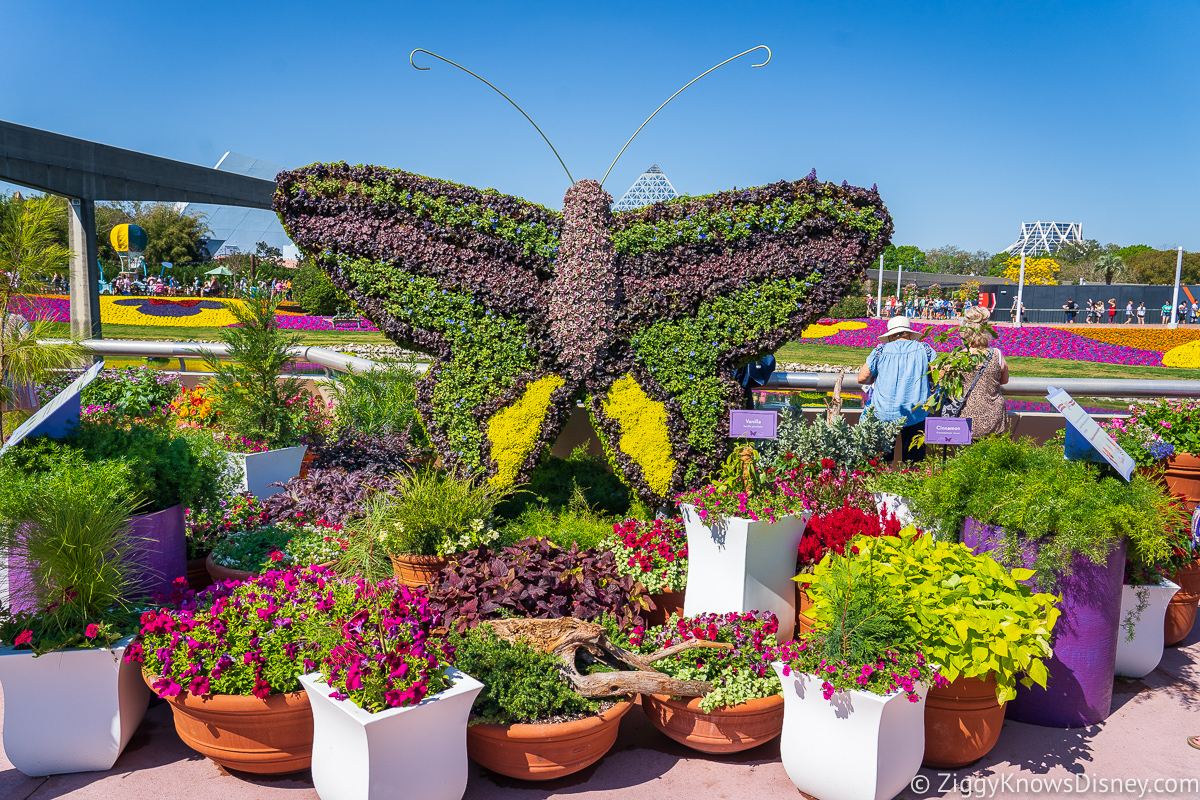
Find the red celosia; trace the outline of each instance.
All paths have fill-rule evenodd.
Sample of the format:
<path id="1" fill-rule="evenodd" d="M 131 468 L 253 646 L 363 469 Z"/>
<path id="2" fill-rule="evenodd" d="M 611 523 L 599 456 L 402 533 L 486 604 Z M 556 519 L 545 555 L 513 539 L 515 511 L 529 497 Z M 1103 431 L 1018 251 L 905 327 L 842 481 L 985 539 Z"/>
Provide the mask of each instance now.
<path id="1" fill-rule="evenodd" d="M 902 527 L 898 520 L 884 512 L 882 518 L 879 513 L 866 512 L 847 503 L 827 514 L 814 516 L 810 519 L 804 536 L 798 548 L 798 569 L 806 571 L 819 562 L 829 550 L 842 556 L 849 541 L 856 535 L 878 536 L 882 535 L 897 536 Z"/>

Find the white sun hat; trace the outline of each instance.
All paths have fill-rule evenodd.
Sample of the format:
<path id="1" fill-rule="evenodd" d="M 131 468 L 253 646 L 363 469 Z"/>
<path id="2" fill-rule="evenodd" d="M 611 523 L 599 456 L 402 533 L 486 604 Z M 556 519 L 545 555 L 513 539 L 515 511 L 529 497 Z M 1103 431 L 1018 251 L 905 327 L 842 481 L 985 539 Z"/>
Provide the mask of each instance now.
<path id="1" fill-rule="evenodd" d="M 886 332 L 877 338 L 882 341 L 887 341 L 893 336 L 904 333 L 914 333 L 909 320 L 908 316 L 898 316 L 890 319 L 888 323 Z"/>

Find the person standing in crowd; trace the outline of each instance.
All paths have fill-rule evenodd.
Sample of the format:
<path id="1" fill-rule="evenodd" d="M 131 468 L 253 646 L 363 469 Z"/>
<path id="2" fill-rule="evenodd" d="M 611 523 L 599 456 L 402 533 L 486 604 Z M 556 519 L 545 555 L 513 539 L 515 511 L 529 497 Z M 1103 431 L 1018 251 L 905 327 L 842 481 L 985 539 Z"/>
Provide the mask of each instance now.
<path id="1" fill-rule="evenodd" d="M 1134 314 L 1134 310 L 1133 306 L 1132 301 L 1127 301 L 1127 304 L 1125 308 L 1125 324 L 1129 324 L 1132 320 Z"/>
<path id="2" fill-rule="evenodd" d="M 1062 307 L 1066 313 L 1066 324 L 1074 324 L 1076 318 L 1078 306 L 1072 298 L 1068 298 L 1067 302 Z M 1014 298 L 1014 309 L 1016 300 Z"/>
<path id="3" fill-rule="evenodd" d="M 905 461 L 922 461 L 925 456 L 925 446 L 909 449 L 914 437 L 922 430 L 927 411 L 923 406 L 930 396 L 929 365 L 937 355 L 928 343 L 920 341 L 918 333 L 913 330 L 908 317 L 900 316 L 890 320 L 885 333 L 879 337 L 882 343 L 874 348 L 859 371 L 857 377 L 860 385 L 872 385 L 871 405 L 881 421 L 902 420 L 901 440 L 902 456 Z"/>
<path id="4" fill-rule="evenodd" d="M 1108 305 L 1108 323 L 1112 325 L 1115 321 L 1115 317 L 1117 312 L 1117 307 L 1115 298 L 1110 298 Z"/>
<path id="5" fill-rule="evenodd" d="M 1146 310 L 1144 302 L 1140 302 L 1137 311 L 1138 325 L 1145 325 Z"/>
<path id="6" fill-rule="evenodd" d="M 1167 324 L 1169 321 L 1171 310 L 1171 306 L 1170 301 L 1164 301 L 1164 302 L 1161 308 L 1162 324 Z"/>
<path id="7" fill-rule="evenodd" d="M 1177 322 L 1186 324 L 1187 320 L 1187 306 L 1186 302 L 1180 302 L 1177 315 Z"/>
<path id="8" fill-rule="evenodd" d="M 967 311 L 959 331 L 963 345 L 972 355 L 986 359 L 983 364 L 963 379 L 963 383 L 966 399 L 960 416 L 971 420 L 971 436 L 974 441 L 990 435 L 1007 432 L 1008 426 L 1007 409 L 1000 387 L 1009 381 L 1008 366 L 1001 351 L 990 346 L 994 335 L 987 323 L 990 315 L 987 309 L 977 307 Z"/>

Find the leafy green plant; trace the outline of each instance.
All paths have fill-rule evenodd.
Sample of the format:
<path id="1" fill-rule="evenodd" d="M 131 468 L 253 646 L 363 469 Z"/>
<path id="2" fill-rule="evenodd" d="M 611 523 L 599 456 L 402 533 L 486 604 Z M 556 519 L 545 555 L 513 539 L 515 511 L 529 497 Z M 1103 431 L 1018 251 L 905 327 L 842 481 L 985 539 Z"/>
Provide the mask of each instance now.
<path id="1" fill-rule="evenodd" d="M 1017 680 L 1027 687 L 1035 685 L 1045 688 L 1048 672 L 1045 661 L 1051 656 L 1051 632 L 1059 615 L 1054 594 L 1036 593 L 1022 583 L 1034 574 L 1030 569 L 1008 570 L 986 555 L 977 555 L 962 544 L 938 541 L 909 529 L 897 537 L 856 538 L 854 552 L 846 552 L 844 559 L 865 563 L 871 561 L 884 591 L 903 599 L 911 611 L 902 620 L 944 679 L 997 677 L 997 700 L 1002 703 L 1015 697 Z M 834 612 L 830 598 L 817 587 L 810 589 L 817 624 Z"/>
<path id="2" fill-rule="evenodd" d="M 546 538 L 565 550 L 575 543 L 580 549 L 599 549 L 606 539 L 611 536 L 615 520 L 597 513 L 588 506 L 582 489 L 577 486 L 566 509 L 556 513 L 544 507 L 526 509 L 521 516 L 505 525 L 503 532 L 508 541 L 516 541 L 532 537 Z"/>
<path id="3" fill-rule="evenodd" d="M 130 465 L 119 461 L 88 462 L 79 453 L 64 449 L 49 471 L 26 471 L 14 459 L 0 459 L 0 558 L 30 575 L 29 583 L 12 582 L 9 607 L 0 612 L 0 641 L 40 654 L 69 647 L 106 647 L 137 630 L 137 617 L 132 604 L 141 592 L 135 581 L 134 555 L 139 543 L 129 530 L 129 521 L 139 503 Z"/>
<path id="4" fill-rule="evenodd" d="M 411 357 L 406 361 L 381 362 L 375 369 L 362 372 L 350 371 L 336 383 L 337 401 L 334 410 L 334 425 L 341 430 L 349 429 L 362 433 L 379 435 L 409 433 L 412 438 L 412 446 L 427 446 L 427 440 L 421 427 L 416 409 L 416 383 L 419 376 L 415 368 L 415 360 Z"/>
<path id="5" fill-rule="evenodd" d="M 307 315 L 330 316 L 351 308 L 351 301 L 345 293 L 337 289 L 323 271 L 308 260 L 291 276 L 292 295 Z"/>
<path id="6" fill-rule="evenodd" d="M 1169 555 L 1172 531 L 1187 524 L 1185 516 L 1157 485 L 1136 473 L 1129 483 L 1091 462 L 1064 460 L 1062 448 L 1037 445 L 1031 438 L 1014 441 L 997 436 L 962 449 L 938 471 L 925 475 L 912 487 L 908 496 L 920 519 L 945 532 L 959 531 L 966 517 L 1004 529 L 1003 547 L 994 554 L 1003 564 L 1022 564 L 1022 547 L 1033 540 L 1039 544 L 1034 567 L 1039 587 L 1052 591 L 1059 575 L 1069 573 L 1072 560 L 1077 555 L 1101 565 L 1123 536 L 1128 538 L 1132 555 L 1146 561 L 1161 560 Z"/>
<path id="7" fill-rule="evenodd" d="M 672 616 L 665 625 L 642 631 L 635 629 L 629 639 L 635 651 L 647 655 L 691 639 L 731 644 L 731 649 L 694 648 L 655 662 L 656 669 L 677 679 L 713 682 L 714 689 L 701 698 L 700 707 L 705 713 L 781 693 L 780 679 L 766 662 L 765 655 L 776 646 L 777 619 L 769 612 L 750 612 L 743 613 L 705 614 L 684 618 Z"/>
<path id="8" fill-rule="evenodd" d="M 389 553 L 445 557 L 495 541 L 499 535 L 492 527 L 492 512 L 498 496 L 493 488 L 429 469 L 398 476 L 393 494 L 378 494 L 372 502 L 369 514 L 363 525 L 355 527 L 359 534 L 376 537 Z"/>
<path id="9" fill-rule="evenodd" d="M 458 669 L 482 682 L 485 686 L 474 702 L 472 723 L 480 722 L 497 724 L 534 723 L 562 716 L 586 714 L 597 710 L 599 703 L 582 697 L 572 690 L 563 674 L 556 656 L 536 650 L 522 641 L 511 643 L 501 639 L 485 624 L 464 632 L 451 634 L 450 643 L 454 649 L 454 664 Z"/>
<path id="10" fill-rule="evenodd" d="M 208 385 L 222 429 L 233 436 L 265 441 L 276 447 L 290 446 L 298 442 L 302 434 L 302 416 L 290 407 L 299 402 L 308 405 L 300 380 L 294 377 L 279 379 L 280 375 L 291 360 L 290 348 L 301 343 L 301 334 L 281 332 L 275 316 L 279 300 L 259 296 L 229 307 L 239 324 L 222 329 L 222 338 L 227 348 L 228 362 L 209 351 L 202 352 L 205 364 L 214 374 Z"/>
<path id="11" fill-rule="evenodd" d="M 161 410 L 166 411 L 180 393 L 181 383 L 175 375 L 141 366 L 102 370 L 94 381 L 85 387 L 81 395 L 81 401 L 84 405 L 109 406 L 114 415 L 119 417 L 136 418 L 148 417 Z"/>
<path id="12" fill-rule="evenodd" d="M 507 519 L 516 519 L 531 505 L 541 506 L 552 512 L 566 509 L 577 489 L 581 490 L 588 507 L 606 515 L 624 515 L 632 507 L 630 490 L 610 471 L 606 460 L 588 453 L 585 445 L 579 445 L 565 459 L 547 455 L 531 473 L 529 482 L 498 505 L 496 509 L 497 516 Z"/>

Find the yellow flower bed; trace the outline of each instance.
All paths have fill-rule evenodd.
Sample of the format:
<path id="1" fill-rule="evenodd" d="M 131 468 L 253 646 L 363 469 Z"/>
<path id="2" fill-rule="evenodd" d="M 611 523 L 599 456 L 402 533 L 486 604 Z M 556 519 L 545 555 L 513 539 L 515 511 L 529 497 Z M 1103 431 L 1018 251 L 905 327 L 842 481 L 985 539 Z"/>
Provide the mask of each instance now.
<path id="1" fill-rule="evenodd" d="M 1101 328 L 1089 329 L 1083 326 L 1074 326 L 1069 330 L 1083 337 L 1107 343 L 1163 352 L 1169 351 L 1200 339 L 1200 328 L 1181 328 L 1173 330 L 1130 325 L 1123 328 Z"/>
<path id="2" fill-rule="evenodd" d="M 821 338 L 832 336 L 843 330 L 859 330 L 867 328 L 869 324 L 858 321 L 840 321 L 830 325 L 815 323 L 809 326 L 802 332 L 802 338 L 806 339 Z"/>
<path id="3" fill-rule="evenodd" d="M 603 403 L 604 414 L 620 424 L 621 432 L 618 447 L 642 469 L 644 478 L 652 491 L 661 496 L 667 495 L 677 462 L 671 455 L 672 450 L 667 427 L 667 413 L 664 405 L 648 396 L 631 376 L 626 375 L 614 383 Z"/>
<path id="4" fill-rule="evenodd" d="M 1163 365 L 1170 367 L 1200 368 L 1200 338 L 1174 348 L 1165 353 L 1163 357 Z"/>
<path id="5" fill-rule="evenodd" d="M 528 384 L 522 396 L 512 405 L 500 410 L 488 423 L 488 437 L 491 444 L 491 457 L 498 467 L 496 474 L 488 482 L 497 487 L 508 487 L 513 485 L 521 465 L 538 442 L 553 393 L 564 385 L 564 379 L 556 375 L 550 375 Z"/>

